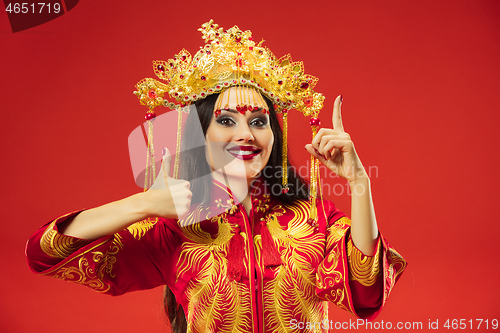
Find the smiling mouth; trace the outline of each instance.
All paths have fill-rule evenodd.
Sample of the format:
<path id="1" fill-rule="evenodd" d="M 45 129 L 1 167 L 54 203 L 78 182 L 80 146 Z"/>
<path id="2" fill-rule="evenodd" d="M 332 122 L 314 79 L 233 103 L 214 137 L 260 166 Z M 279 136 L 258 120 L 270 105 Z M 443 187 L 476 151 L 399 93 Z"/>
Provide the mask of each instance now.
<path id="1" fill-rule="evenodd" d="M 259 155 L 262 150 L 252 146 L 236 146 L 226 150 L 236 158 L 243 160 L 249 160 L 254 158 L 258 155 Z"/>

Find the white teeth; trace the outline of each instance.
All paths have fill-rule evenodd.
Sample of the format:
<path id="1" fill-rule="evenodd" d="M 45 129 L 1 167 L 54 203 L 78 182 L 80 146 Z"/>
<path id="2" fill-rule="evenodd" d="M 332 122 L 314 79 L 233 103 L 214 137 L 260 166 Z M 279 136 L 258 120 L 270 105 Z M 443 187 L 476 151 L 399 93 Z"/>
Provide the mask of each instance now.
<path id="1" fill-rule="evenodd" d="M 241 150 L 237 151 L 233 150 L 229 152 L 231 152 L 231 153 L 239 155 L 249 155 L 254 154 L 260 152 L 258 151 L 245 151 Z"/>
<path id="2" fill-rule="evenodd" d="M 231 152 L 239 155 L 249 155 L 254 154 L 257 152 L 255 151 L 233 151 Z"/>

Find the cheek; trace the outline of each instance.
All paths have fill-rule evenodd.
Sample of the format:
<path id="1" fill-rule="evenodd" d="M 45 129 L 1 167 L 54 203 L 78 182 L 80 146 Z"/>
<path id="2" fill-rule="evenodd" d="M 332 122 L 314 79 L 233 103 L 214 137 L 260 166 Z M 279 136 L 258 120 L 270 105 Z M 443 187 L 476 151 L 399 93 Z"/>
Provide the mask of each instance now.
<path id="1" fill-rule="evenodd" d="M 270 155 L 274 142 L 274 136 L 272 131 L 270 129 L 266 134 L 265 140 L 267 143 L 266 147 L 268 151 L 269 156 Z"/>

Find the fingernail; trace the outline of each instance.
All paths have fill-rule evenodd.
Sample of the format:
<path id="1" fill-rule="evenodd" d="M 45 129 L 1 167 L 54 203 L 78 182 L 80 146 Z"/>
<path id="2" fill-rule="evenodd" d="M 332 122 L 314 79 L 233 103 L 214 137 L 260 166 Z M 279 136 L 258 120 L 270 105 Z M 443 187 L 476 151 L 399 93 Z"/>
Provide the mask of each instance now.
<path id="1" fill-rule="evenodd" d="M 344 96 L 340 95 L 340 100 L 341 104 L 343 101 L 343 97 Z"/>
<path id="2" fill-rule="evenodd" d="M 162 150 L 163 157 L 166 155 L 167 151 L 166 147 L 163 147 Z"/>

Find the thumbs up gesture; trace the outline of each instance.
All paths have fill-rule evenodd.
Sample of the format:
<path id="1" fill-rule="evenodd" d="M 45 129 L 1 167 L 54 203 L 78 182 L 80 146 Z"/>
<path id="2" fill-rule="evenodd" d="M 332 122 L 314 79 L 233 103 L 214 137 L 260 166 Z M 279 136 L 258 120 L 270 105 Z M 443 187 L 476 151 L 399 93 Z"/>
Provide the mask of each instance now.
<path id="1" fill-rule="evenodd" d="M 192 193 L 190 190 L 190 183 L 184 180 L 180 180 L 169 177 L 171 156 L 167 148 L 163 148 L 163 159 L 161 169 L 154 183 L 149 190 L 145 193 L 148 215 L 176 219 L 182 219 L 186 217 L 190 209 Z"/>

